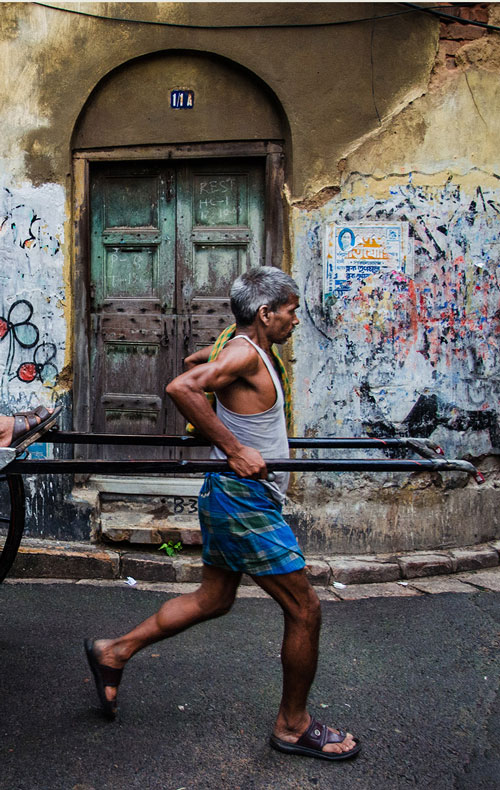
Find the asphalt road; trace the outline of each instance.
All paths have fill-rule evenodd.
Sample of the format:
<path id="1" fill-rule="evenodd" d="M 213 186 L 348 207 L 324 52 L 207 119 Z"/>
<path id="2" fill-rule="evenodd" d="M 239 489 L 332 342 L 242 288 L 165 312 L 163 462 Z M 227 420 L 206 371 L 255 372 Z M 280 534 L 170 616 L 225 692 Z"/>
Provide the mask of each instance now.
<path id="1" fill-rule="evenodd" d="M 0 790 L 310 790 L 396 790 L 419 787 L 428 790 L 500 790 L 500 593 L 484 592 L 323 603 L 324 620 L 320 666 L 311 697 L 311 710 L 328 723 L 346 726 L 363 740 L 364 749 L 356 760 L 336 764 L 279 754 L 267 745 L 280 693 L 281 614 L 273 602 L 266 599 L 239 600 L 229 615 L 145 650 L 127 666 L 121 688 L 119 717 L 112 724 L 101 717 L 82 647 L 82 638 L 118 634 L 153 612 L 166 595 L 132 588 L 58 584 L 5 584 L 0 589 Z"/>

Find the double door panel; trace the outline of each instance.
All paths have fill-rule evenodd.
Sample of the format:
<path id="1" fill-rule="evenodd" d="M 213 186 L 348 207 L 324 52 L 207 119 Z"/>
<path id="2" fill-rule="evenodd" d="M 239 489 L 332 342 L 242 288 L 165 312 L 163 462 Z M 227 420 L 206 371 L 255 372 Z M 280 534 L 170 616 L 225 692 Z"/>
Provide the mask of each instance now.
<path id="1" fill-rule="evenodd" d="M 233 279 L 248 268 L 263 264 L 264 242 L 263 167 L 259 160 L 217 161 L 116 163 L 96 166 L 91 173 L 91 402 L 92 430 L 98 432 L 143 434 L 184 433 L 184 421 L 164 391 L 167 383 L 182 371 L 183 357 L 214 342 L 220 331 L 232 321 L 228 293 Z M 172 457 L 169 448 L 106 448 L 102 450 L 103 457 Z"/>

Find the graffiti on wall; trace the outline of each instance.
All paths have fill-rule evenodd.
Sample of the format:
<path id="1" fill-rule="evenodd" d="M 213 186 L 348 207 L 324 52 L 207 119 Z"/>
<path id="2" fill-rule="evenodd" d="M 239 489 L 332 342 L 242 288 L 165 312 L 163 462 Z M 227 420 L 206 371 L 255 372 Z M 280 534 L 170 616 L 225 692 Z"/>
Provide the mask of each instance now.
<path id="1" fill-rule="evenodd" d="M 58 238 L 50 234 L 48 223 L 41 218 L 32 207 L 23 203 L 16 203 L 15 196 L 11 190 L 4 186 L 4 194 L 3 205 L 0 215 L 0 235 L 9 236 L 9 242 L 14 246 L 24 250 L 30 250 L 36 248 L 47 252 L 51 255 L 56 255 L 60 249 L 60 243 Z"/>
<path id="2" fill-rule="evenodd" d="M 300 218 L 302 243 L 298 251 L 297 279 L 302 280 L 306 318 L 298 342 L 308 348 L 313 341 L 319 351 L 314 360 L 308 353 L 304 362 L 297 347 L 298 380 L 307 379 L 309 384 L 304 413 L 319 412 L 322 431 L 339 432 L 339 427 L 358 433 L 383 429 L 387 435 L 425 430 L 421 420 L 414 420 L 416 413 L 432 413 L 433 430 L 482 431 L 483 445 L 498 446 L 498 366 L 500 362 L 500 291 L 498 275 L 500 256 L 500 193 L 478 187 L 472 196 L 450 181 L 442 190 L 408 185 L 393 189 L 385 200 L 358 198 L 332 201 L 321 210 L 321 216 Z M 408 222 L 414 260 L 414 278 L 399 271 L 382 271 L 353 282 L 349 290 L 322 303 L 322 231 L 325 223 L 384 223 L 396 221 Z M 310 266 L 303 266 L 304 256 L 309 257 Z M 424 411 L 415 407 L 426 403 Z"/>
<path id="3" fill-rule="evenodd" d="M 65 325 L 63 312 L 64 296 L 61 249 L 64 214 L 64 193 L 61 187 L 52 184 L 37 188 L 27 184 L 16 189 L 5 186 L 0 190 L 0 386 L 2 402 L 20 404 L 36 397 L 39 387 L 54 389 L 58 376 L 58 355 L 63 352 L 65 341 Z"/>
<path id="4" fill-rule="evenodd" d="M 7 355 L 6 372 L 10 379 L 17 377 L 21 382 L 30 383 L 37 379 L 46 386 L 55 386 L 57 375 L 57 367 L 53 364 L 57 351 L 55 344 L 46 342 L 39 343 L 39 331 L 36 325 L 30 320 L 33 315 L 33 306 L 29 301 L 22 299 L 12 303 L 6 318 L 0 315 L 0 342 L 8 337 L 9 347 Z M 17 346 L 24 351 L 34 349 L 31 359 L 22 361 L 14 372 L 13 368 Z"/>

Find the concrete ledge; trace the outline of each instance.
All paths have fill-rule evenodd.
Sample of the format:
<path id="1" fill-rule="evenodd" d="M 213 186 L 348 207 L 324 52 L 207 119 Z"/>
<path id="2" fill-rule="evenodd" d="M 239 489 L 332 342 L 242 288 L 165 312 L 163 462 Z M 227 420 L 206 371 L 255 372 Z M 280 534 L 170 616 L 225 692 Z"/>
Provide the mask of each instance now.
<path id="1" fill-rule="evenodd" d="M 9 575 L 10 579 L 19 578 L 101 579 L 125 579 L 129 576 L 144 582 L 197 584 L 201 581 L 202 561 L 196 548 L 170 557 L 157 551 L 135 551 L 131 548 L 110 547 L 84 543 L 25 539 Z M 497 568 L 491 572 L 492 584 L 497 584 L 500 556 L 500 540 L 486 544 L 438 552 L 416 552 L 399 556 L 377 556 L 307 557 L 306 573 L 308 578 L 315 587 L 330 587 L 335 581 L 355 588 L 369 584 L 390 584 L 400 580 L 432 577 L 476 571 L 470 575 L 477 579 L 477 585 L 481 587 L 481 574 L 485 574 L 484 581 L 488 579 L 488 569 Z M 243 585 L 255 587 L 253 580 L 244 574 Z M 335 595 L 340 594 L 341 588 L 334 587 Z M 412 582 L 410 586 L 417 589 L 417 585 Z M 421 584 L 418 589 L 425 592 Z"/>
<path id="2" fill-rule="evenodd" d="M 423 597 L 429 594 L 450 593 L 466 593 L 470 595 L 481 591 L 496 592 L 500 591 L 500 567 L 487 571 L 472 571 L 464 573 L 459 577 L 453 576 L 429 577 L 408 582 L 395 582 L 357 585 L 340 590 L 336 588 L 319 586 L 315 588 L 320 600 L 338 603 L 380 597 Z M 81 579 L 27 578 L 7 578 L 3 583 L 9 585 L 28 585 L 32 584 L 51 585 L 87 585 L 109 587 L 121 587 L 125 583 L 123 579 Z M 195 591 L 199 585 L 195 583 L 138 581 L 133 589 L 170 593 L 177 595 Z M 237 598 L 267 598 L 266 593 L 255 585 L 241 585 L 238 589 Z"/>
<path id="3" fill-rule="evenodd" d="M 389 597 L 414 597 L 421 594 L 419 591 L 390 581 L 389 583 L 359 584 L 343 589 L 335 589 L 335 594 L 342 600 L 350 601 L 353 600 L 359 600 L 376 596 Z"/>
<path id="4" fill-rule="evenodd" d="M 453 562 L 451 556 L 444 554 L 416 553 L 401 556 L 397 558 L 401 573 L 402 578 L 406 579 L 450 573 L 453 571 Z"/>
<path id="5" fill-rule="evenodd" d="M 306 571 L 306 575 L 310 583 L 315 586 L 325 586 L 331 583 L 331 569 L 329 563 L 319 560 L 309 559 L 311 560 L 307 560 Z"/>
<path id="6" fill-rule="evenodd" d="M 190 583 L 197 582 L 197 583 L 201 582 L 203 564 L 201 558 L 175 558 L 172 563 L 174 570 L 177 583 L 178 582 Z"/>
<path id="7" fill-rule="evenodd" d="M 34 546 L 31 540 L 21 545 L 9 575 L 11 577 L 54 578 L 69 579 L 81 578 L 98 579 L 111 579 L 118 578 L 120 574 L 120 558 L 118 553 L 86 544 L 70 544 L 48 541 L 38 541 Z"/>
<path id="8" fill-rule="evenodd" d="M 427 594 L 436 594 L 448 592 L 459 593 L 471 593 L 478 592 L 478 589 L 453 576 L 439 576 L 435 577 L 428 577 L 424 579 L 413 580 L 407 584 L 411 588 Z"/>
<path id="9" fill-rule="evenodd" d="M 453 572 L 476 570 L 493 567 L 499 565 L 499 555 L 493 546 L 479 546 L 460 549 L 453 549 L 449 551 L 451 557 L 453 562 Z"/>
<path id="10" fill-rule="evenodd" d="M 480 589 L 485 589 L 496 592 L 500 592 L 500 573 L 497 568 L 496 570 L 483 571 L 457 576 L 458 580 L 465 582 L 469 585 L 472 585 Z"/>
<path id="11" fill-rule="evenodd" d="M 176 576 L 175 561 L 172 557 L 150 554 L 127 553 L 122 553 L 121 560 L 121 574 L 122 578 L 126 578 L 130 576 L 137 580 L 156 582 L 173 582 L 177 581 Z"/>
<path id="12" fill-rule="evenodd" d="M 396 581 L 401 577 L 399 566 L 396 561 L 392 561 L 370 556 L 363 557 L 359 556 L 351 557 L 340 557 L 329 559 L 327 561 L 332 573 L 332 581 L 337 581 L 348 585 L 353 584 L 382 583 Z"/>

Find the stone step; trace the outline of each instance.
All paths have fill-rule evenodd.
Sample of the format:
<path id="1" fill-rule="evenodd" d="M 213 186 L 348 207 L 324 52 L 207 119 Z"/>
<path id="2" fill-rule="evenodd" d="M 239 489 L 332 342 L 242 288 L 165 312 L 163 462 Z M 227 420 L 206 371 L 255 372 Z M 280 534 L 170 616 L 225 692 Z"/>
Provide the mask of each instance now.
<path id="1" fill-rule="evenodd" d="M 180 497 L 193 498 L 197 497 L 203 481 L 200 477 L 167 477 L 142 475 L 132 476 L 94 475 L 90 478 L 88 485 L 100 493 L 109 494 L 120 494 L 125 496 Z"/>
<path id="2" fill-rule="evenodd" d="M 452 559 L 451 563 L 436 562 L 427 552 L 392 557 L 382 556 L 357 556 L 328 558 L 320 557 L 307 557 L 306 573 L 312 585 L 330 588 L 337 597 L 345 599 L 368 596 L 368 588 L 384 587 L 386 594 L 404 594 L 407 587 L 422 594 L 427 592 L 459 589 L 458 581 L 484 589 L 500 591 L 500 539 L 492 543 L 449 550 L 444 554 Z M 202 575 L 201 556 L 195 556 L 193 549 L 187 549 L 173 557 L 154 549 L 137 551 L 131 548 L 105 546 L 85 543 L 54 541 L 24 538 L 9 576 L 13 579 L 45 578 L 72 579 L 126 580 L 129 576 L 138 581 L 164 583 L 199 583 Z M 244 585 L 255 585 L 249 577 L 243 576 Z M 399 569 L 398 577 L 394 573 L 394 563 Z M 443 581 L 451 578 L 453 584 Z M 421 563 L 417 573 L 417 563 Z"/>
<path id="3" fill-rule="evenodd" d="M 101 535 L 104 540 L 113 543 L 120 543 L 127 542 L 131 544 L 158 545 L 171 541 L 175 543 L 179 541 L 185 546 L 199 546 L 202 542 L 201 532 L 197 518 L 193 516 L 169 516 L 165 518 L 160 518 L 151 513 L 133 509 L 125 509 L 108 512 L 102 512 L 100 517 Z"/>

